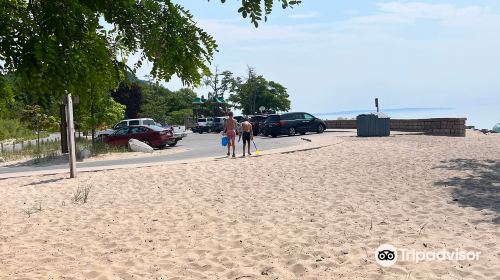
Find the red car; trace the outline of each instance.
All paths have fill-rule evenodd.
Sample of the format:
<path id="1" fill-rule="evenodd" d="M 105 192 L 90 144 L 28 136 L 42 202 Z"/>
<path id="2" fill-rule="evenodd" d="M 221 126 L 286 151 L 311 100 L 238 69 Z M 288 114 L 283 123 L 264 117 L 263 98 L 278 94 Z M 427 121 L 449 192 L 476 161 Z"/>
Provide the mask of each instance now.
<path id="1" fill-rule="evenodd" d="M 163 148 L 167 145 L 171 146 L 175 146 L 176 142 L 177 142 L 173 135 L 172 130 L 156 126 L 150 125 L 152 126 L 130 126 L 121 128 L 117 130 L 112 134 L 106 137 L 104 141 L 110 145 L 121 146 L 127 146 L 130 139 L 136 139 L 145 143 L 154 148 Z"/>

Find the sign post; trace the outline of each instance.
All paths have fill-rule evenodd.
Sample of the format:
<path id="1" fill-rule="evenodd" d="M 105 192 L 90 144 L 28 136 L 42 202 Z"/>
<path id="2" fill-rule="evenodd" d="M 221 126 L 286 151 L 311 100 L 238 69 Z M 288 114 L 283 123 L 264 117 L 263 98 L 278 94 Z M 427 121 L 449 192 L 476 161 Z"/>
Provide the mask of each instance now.
<path id="1" fill-rule="evenodd" d="M 75 134 L 73 118 L 73 102 L 71 94 L 66 94 L 66 114 L 67 128 L 68 148 L 69 154 L 70 176 L 72 178 L 76 178 L 76 163 L 75 138 Z"/>
<path id="2" fill-rule="evenodd" d="M 378 98 L 375 98 L 375 105 L 377 109 L 377 112 L 379 112 L 379 105 Z"/>

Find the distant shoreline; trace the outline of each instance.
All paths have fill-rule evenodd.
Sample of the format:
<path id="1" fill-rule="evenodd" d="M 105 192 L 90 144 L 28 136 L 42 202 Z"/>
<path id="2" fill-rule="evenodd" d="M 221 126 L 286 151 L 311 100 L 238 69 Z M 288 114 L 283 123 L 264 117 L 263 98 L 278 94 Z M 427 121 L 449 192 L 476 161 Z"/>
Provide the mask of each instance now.
<path id="1" fill-rule="evenodd" d="M 413 112 L 434 111 L 452 111 L 457 109 L 455 108 L 445 107 L 439 108 L 441 107 L 436 107 L 432 108 L 397 108 L 381 109 L 382 112 Z M 368 113 L 376 111 L 376 109 L 360 109 L 358 110 L 342 111 L 323 113 L 316 113 L 315 115 L 319 116 L 332 115 L 342 115 L 355 114 Z"/>

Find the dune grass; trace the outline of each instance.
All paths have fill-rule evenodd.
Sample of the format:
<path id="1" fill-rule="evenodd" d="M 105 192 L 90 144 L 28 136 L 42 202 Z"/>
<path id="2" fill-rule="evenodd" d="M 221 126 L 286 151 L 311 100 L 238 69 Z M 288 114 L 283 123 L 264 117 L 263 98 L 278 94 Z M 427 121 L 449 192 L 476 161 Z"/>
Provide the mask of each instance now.
<path id="1" fill-rule="evenodd" d="M 62 155 L 61 150 L 61 143 L 59 139 L 55 140 L 48 140 L 41 142 L 39 147 L 35 144 L 29 143 L 25 144 L 22 149 L 17 150 L 5 149 L 0 153 L 0 157 L 4 159 L 6 162 L 26 159 L 27 160 L 33 160 L 34 164 L 49 161 Z M 78 152 L 84 149 L 89 149 L 91 156 L 96 156 L 102 154 L 127 152 L 129 150 L 125 147 L 111 146 L 102 142 L 98 142 L 92 143 L 91 139 L 83 138 L 76 138 L 76 144 L 77 158 L 78 156 Z"/>

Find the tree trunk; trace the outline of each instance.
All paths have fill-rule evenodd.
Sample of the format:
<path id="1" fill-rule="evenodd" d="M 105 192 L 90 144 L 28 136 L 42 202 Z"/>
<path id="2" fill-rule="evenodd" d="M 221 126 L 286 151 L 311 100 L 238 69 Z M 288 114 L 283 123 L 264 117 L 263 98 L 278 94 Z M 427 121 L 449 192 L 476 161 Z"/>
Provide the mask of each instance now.
<path id="1" fill-rule="evenodd" d="M 40 153 L 40 130 L 41 129 L 37 128 L 37 149 L 39 155 Z"/>
<path id="2" fill-rule="evenodd" d="M 94 144 L 95 140 L 95 130 L 94 113 L 94 108 L 93 103 L 92 101 L 91 110 L 91 122 L 92 124 L 91 128 L 92 134 L 91 140 L 92 138 L 92 144 Z"/>

